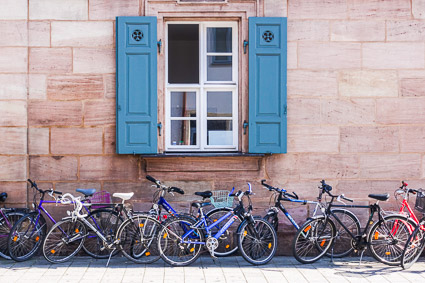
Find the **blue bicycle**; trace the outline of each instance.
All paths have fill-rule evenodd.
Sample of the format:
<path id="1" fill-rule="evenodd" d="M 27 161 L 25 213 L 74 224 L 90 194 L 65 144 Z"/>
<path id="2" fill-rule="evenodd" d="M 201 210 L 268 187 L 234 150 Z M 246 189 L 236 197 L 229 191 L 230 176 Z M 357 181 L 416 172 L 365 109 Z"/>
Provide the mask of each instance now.
<path id="1" fill-rule="evenodd" d="M 193 202 L 192 206 L 198 209 L 200 217 L 195 221 L 188 218 L 177 218 L 165 223 L 158 235 L 158 249 L 163 260 L 169 264 L 175 266 L 185 266 L 194 262 L 200 255 L 202 248 L 205 246 L 213 258 L 215 258 L 215 250 L 219 247 L 220 243 L 219 239 L 233 223 L 239 219 L 242 219 L 242 223 L 238 226 L 237 233 L 237 243 L 241 253 L 245 260 L 255 265 L 260 265 L 268 263 L 273 257 L 276 251 L 277 245 L 277 235 L 270 223 L 260 218 L 255 218 L 251 215 L 252 209 L 252 203 L 250 197 L 252 193 L 251 185 L 249 184 L 249 188 L 246 192 L 239 191 L 233 195 L 233 189 L 229 196 L 235 196 L 238 200 L 238 205 L 213 223 L 209 224 L 203 211 L 203 208 L 211 204 L 207 202 Z M 248 200 L 248 206 L 245 208 L 243 201 L 245 195 Z M 219 225 L 224 223 L 222 227 L 216 232 L 213 230 Z"/>

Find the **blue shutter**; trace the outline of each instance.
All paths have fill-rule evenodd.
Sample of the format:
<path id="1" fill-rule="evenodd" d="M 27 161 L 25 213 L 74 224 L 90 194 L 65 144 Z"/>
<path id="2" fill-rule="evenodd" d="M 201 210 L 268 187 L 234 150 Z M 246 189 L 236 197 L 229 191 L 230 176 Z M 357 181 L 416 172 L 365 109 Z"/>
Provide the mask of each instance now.
<path id="1" fill-rule="evenodd" d="M 278 17 L 251 17 L 249 20 L 249 152 L 254 153 L 286 153 L 286 135 L 287 131 L 286 104 L 286 78 L 287 56 L 287 19 Z"/>
<path id="2" fill-rule="evenodd" d="M 117 70 L 116 81 L 117 85 L 116 110 L 117 115 L 116 134 L 116 149 L 118 154 L 130 154 L 157 153 L 157 42 L 157 24 L 156 17 L 116 17 L 116 62 Z"/>

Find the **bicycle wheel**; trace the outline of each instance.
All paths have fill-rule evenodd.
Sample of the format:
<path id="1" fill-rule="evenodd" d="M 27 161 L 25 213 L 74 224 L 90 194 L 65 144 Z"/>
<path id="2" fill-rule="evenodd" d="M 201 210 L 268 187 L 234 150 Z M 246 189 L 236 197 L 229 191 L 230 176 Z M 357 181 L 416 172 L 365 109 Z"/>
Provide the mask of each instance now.
<path id="1" fill-rule="evenodd" d="M 246 221 L 242 223 L 239 229 L 238 246 L 244 259 L 250 263 L 254 265 L 262 265 L 268 263 L 272 259 L 276 252 L 277 246 L 277 235 L 275 230 L 271 224 L 267 221 L 263 219 L 254 219 L 253 223 Z"/>
<path id="2" fill-rule="evenodd" d="M 407 241 L 404 249 L 402 255 L 401 265 L 403 269 L 407 269 L 411 267 L 418 259 L 422 253 L 425 247 L 425 232 L 424 228 L 425 222 L 421 221 L 419 225 L 415 229 Z"/>
<path id="3" fill-rule="evenodd" d="M 331 214 L 330 217 L 333 221 L 335 225 L 336 229 L 336 233 L 332 247 L 327 251 L 326 256 L 331 256 L 337 258 L 348 256 L 354 249 L 351 244 L 352 240 L 351 236 Z M 357 217 L 350 211 L 343 209 L 333 209 L 332 211 L 338 218 L 342 223 L 354 236 L 359 235 L 361 230 L 360 223 Z"/>
<path id="4" fill-rule="evenodd" d="M 8 241 L 10 233 L 13 228 L 13 227 L 19 220 L 19 219 L 25 215 L 25 213 L 16 211 L 6 211 L 8 212 L 3 212 L 5 217 L 1 216 L 0 221 L 0 257 L 2 257 L 6 259 L 11 259 L 8 246 Z"/>
<path id="5" fill-rule="evenodd" d="M 416 227 L 416 223 L 412 220 L 400 215 L 391 215 L 384 217 L 383 221 L 376 222 L 372 225 L 367 238 L 368 246 L 374 258 L 383 263 L 393 266 L 400 265 L 401 261 L 401 257 L 407 241 L 412 231 L 412 227 Z"/>
<path id="6" fill-rule="evenodd" d="M 66 219 L 62 221 L 58 222 L 51 228 L 43 242 L 43 255 L 45 259 L 52 263 L 61 263 L 66 261 L 70 259 L 79 252 L 83 245 L 86 234 L 86 228 L 84 224 L 79 220 Z"/>
<path id="7" fill-rule="evenodd" d="M 19 262 L 27 260 L 33 257 L 37 253 L 41 246 L 46 235 L 47 228 L 45 219 L 42 215 L 35 212 L 26 215 L 19 219 L 12 228 L 9 235 L 8 242 L 8 246 L 10 257 L 14 260 Z"/>
<path id="8" fill-rule="evenodd" d="M 199 242 L 204 242 L 204 236 L 201 230 L 197 228 L 191 228 L 195 223 L 196 221 L 190 218 L 178 218 L 167 220 L 164 224 L 158 236 L 158 249 L 161 255 L 161 257 L 164 261 L 173 266 L 185 266 L 190 264 L 197 259 L 204 244 L 200 244 Z M 183 240 L 182 236 L 186 234 L 187 234 Z"/>
<path id="9" fill-rule="evenodd" d="M 117 228 L 121 225 L 123 221 L 116 211 L 105 209 L 99 209 L 91 212 L 87 218 L 86 218 L 93 226 L 97 228 L 108 241 L 113 242 L 117 233 Z M 95 232 L 90 229 L 89 230 L 84 242 L 82 249 L 89 255 L 94 258 L 109 258 L 111 250 L 105 248 L 102 240 L 97 236 Z M 113 256 L 117 254 L 120 250 L 116 250 L 113 252 Z M 118 225 L 115 224 L 118 222 Z"/>
<path id="10" fill-rule="evenodd" d="M 158 234 L 162 227 L 159 221 L 148 215 L 138 214 L 125 221 L 119 229 L 117 237 L 120 241 L 120 248 L 125 257 L 136 263 L 152 263 L 156 261 L 160 258 L 160 254 L 158 250 L 158 246 L 157 242 Z"/>
<path id="11" fill-rule="evenodd" d="M 329 248 L 332 246 L 333 240 L 336 234 L 336 229 L 335 225 L 331 219 L 323 217 L 309 219 L 297 232 L 294 238 L 293 245 L 292 244 L 294 258 L 301 263 L 312 263 L 318 260 L 325 255 Z"/>
<path id="12" fill-rule="evenodd" d="M 237 230 L 241 223 L 241 221 L 239 218 L 233 222 L 231 226 L 220 236 L 218 240 L 219 244 L 217 248 L 214 252 L 215 255 L 219 257 L 228 256 L 232 254 L 237 251 L 238 247 L 237 242 Z M 217 221 L 229 212 L 234 209 L 228 208 L 217 208 L 219 209 L 214 209 L 210 211 L 206 214 L 206 220 L 208 226 Z M 222 228 L 226 221 L 222 221 L 222 222 L 218 224 L 211 229 L 211 234 L 214 235 Z"/>
<path id="13" fill-rule="evenodd" d="M 278 231 L 278 227 L 279 221 L 277 213 L 273 214 L 275 215 L 265 215 L 263 219 L 267 221 L 272 225 L 276 232 Z"/>

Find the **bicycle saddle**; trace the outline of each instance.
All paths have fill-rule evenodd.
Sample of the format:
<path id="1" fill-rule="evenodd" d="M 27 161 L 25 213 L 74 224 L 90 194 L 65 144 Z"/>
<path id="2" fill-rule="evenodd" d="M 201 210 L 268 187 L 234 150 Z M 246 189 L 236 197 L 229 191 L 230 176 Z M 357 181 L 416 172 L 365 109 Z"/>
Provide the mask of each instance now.
<path id="1" fill-rule="evenodd" d="M 389 199 L 390 195 L 388 193 L 386 194 L 369 194 L 368 197 L 378 200 L 383 201 L 385 201 Z"/>
<path id="2" fill-rule="evenodd" d="M 93 188 L 91 189 L 85 189 L 77 188 L 76 191 L 83 194 L 86 197 L 92 196 L 96 191 L 97 190 Z"/>
<path id="3" fill-rule="evenodd" d="M 192 206 L 196 208 L 199 208 L 204 207 L 212 204 L 209 202 L 195 202 L 191 204 L 193 205 Z"/>
<path id="4" fill-rule="evenodd" d="M 5 202 L 5 200 L 6 200 L 8 195 L 6 194 L 8 193 L 2 192 L 4 193 L 0 193 L 0 200 L 1 202 Z"/>
<path id="5" fill-rule="evenodd" d="M 123 200 L 128 200 L 132 198 L 134 194 L 134 192 L 130 192 L 132 193 L 115 193 L 114 192 L 113 197 L 121 198 Z"/>
<path id="6" fill-rule="evenodd" d="M 206 191 L 202 192 L 195 192 L 195 195 L 202 196 L 200 197 L 206 198 L 210 198 L 212 196 L 212 192 L 210 191 Z"/>

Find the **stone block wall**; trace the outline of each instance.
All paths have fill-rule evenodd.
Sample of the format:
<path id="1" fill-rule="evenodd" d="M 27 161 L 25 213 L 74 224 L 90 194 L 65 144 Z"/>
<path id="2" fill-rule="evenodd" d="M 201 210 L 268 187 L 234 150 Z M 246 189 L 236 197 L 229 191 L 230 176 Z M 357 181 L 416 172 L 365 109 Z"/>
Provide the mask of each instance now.
<path id="1" fill-rule="evenodd" d="M 59 191 L 72 192 L 78 187 L 91 187 L 111 191 L 135 192 L 135 207 L 147 208 L 154 192 L 144 175 L 151 174 L 169 184 L 182 187 L 186 192 L 185 197 L 177 196 L 172 200 L 179 208 L 186 209 L 194 191 L 201 190 L 229 189 L 233 186 L 244 189 L 246 180 L 253 183 L 256 194 L 253 198 L 257 213 L 263 214 L 268 206 L 270 194 L 261 187 L 260 180 L 267 179 L 273 184 L 295 191 L 303 198 L 315 199 L 319 180 L 326 179 L 338 193 L 344 193 L 362 203 L 368 203 L 367 193 L 393 192 L 402 180 L 407 180 L 413 189 L 425 185 L 425 6 L 421 0 L 334 0 L 229 0 L 224 4 L 178 3 L 174 0 L 78 0 L 68 1 L 46 0 L 1 0 L 0 5 L 0 190 L 9 193 L 8 205 L 27 206 L 32 199 L 33 192 L 27 188 L 26 178 L 37 180 L 43 189 L 51 187 Z M 119 16 L 157 15 L 161 26 L 168 17 L 179 16 L 209 19 L 219 17 L 238 18 L 243 28 L 242 38 L 246 36 L 247 18 L 251 16 L 288 16 L 288 154 L 267 156 L 263 158 L 143 158 L 136 156 L 115 154 L 115 18 Z M 300 223 L 311 212 L 311 208 L 304 206 L 288 206 Z M 247 63 L 240 63 L 241 93 L 247 92 Z M 293 230 L 282 216 L 281 233 L 283 237 Z M 163 82 L 159 86 L 159 118 L 163 112 Z M 159 82 L 163 80 L 163 51 L 159 56 Z M 245 97 L 240 108 L 246 117 Z M 158 29 L 158 36 L 163 36 L 163 29 Z M 248 144 L 242 140 L 243 149 Z"/>

